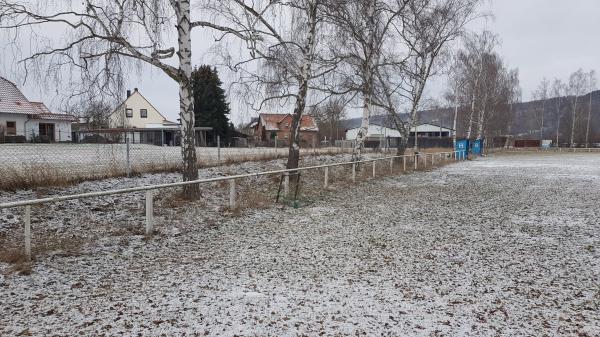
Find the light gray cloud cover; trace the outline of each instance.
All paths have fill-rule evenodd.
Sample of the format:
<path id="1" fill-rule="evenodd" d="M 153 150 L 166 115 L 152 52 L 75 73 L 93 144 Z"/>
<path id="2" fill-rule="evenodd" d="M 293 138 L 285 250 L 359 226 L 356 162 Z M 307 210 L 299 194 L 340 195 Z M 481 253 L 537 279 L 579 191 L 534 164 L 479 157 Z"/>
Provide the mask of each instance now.
<path id="1" fill-rule="evenodd" d="M 483 9 L 494 16 L 490 18 L 477 20 L 468 26 L 472 30 L 488 29 L 498 34 L 502 43 L 497 49 L 510 67 L 519 67 L 524 100 L 531 98 L 531 93 L 544 76 L 550 79 L 556 77 L 567 80 L 570 73 L 581 67 L 585 70 L 600 70 L 600 40 L 596 37 L 600 29 L 600 0 L 574 0 L 570 1 L 550 0 L 494 0 L 485 5 Z M 160 72 L 149 67 L 143 71 L 143 77 L 133 76 L 128 84 L 131 88 L 136 87 L 168 118 L 176 120 L 178 112 L 178 88 L 176 83 Z M 212 35 L 206 31 L 199 30 L 194 33 L 194 64 L 210 63 L 211 58 L 207 53 Z M 52 106 L 56 95 L 56 90 L 40 90 L 36 83 L 29 82 L 22 89 L 31 100 L 42 100 Z M 247 118 L 253 113 L 232 97 L 232 106 L 234 123 Z M 427 92 L 436 99 L 443 87 L 443 79 L 435 79 Z M 14 65 L 5 63 L 1 69 L 15 69 Z M 227 87 L 228 78 L 227 74 L 223 68 L 224 81 Z M 10 79 L 12 74 L 0 74 Z M 11 55 L 10 51 L 5 50 L 3 55 Z"/>

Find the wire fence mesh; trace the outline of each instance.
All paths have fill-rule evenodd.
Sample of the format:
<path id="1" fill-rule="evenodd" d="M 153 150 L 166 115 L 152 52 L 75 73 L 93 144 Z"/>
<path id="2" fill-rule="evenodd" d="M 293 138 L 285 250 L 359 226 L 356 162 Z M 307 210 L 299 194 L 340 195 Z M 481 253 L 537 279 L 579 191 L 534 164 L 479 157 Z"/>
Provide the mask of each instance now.
<path id="1" fill-rule="evenodd" d="M 180 167 L 182 159 L 181 149 L 178 147 L 143 144 L 81 144 L 69 143 L 37 144 L 26 143 L 22 144 L 0 144 L 0 189 L 9 189 L 70 182 L 151 172 L 164 172 L 175 171 Z M 287 148 L 235 148 L 197 147 L 198 162 L 199 166 L 211 166 L 246 161 L 269 160 L 287 156 Z M 313 148 L 300 150 L 302 155 L 313 154 L 329 154 L 346 152 L 350 149 L 330 148 Z"/>

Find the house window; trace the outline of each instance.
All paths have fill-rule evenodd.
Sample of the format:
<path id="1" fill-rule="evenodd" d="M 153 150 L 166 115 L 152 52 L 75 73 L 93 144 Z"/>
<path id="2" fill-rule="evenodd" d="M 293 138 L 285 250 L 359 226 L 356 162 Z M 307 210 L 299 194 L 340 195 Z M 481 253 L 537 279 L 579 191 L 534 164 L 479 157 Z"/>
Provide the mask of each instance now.
<path id="1" fill-rule="evenodd" d="M 12 136 L 16 135 L 16 122 L 14 121 L 8 121 L 6 122 L 7 128 L 6 134 L 10 136 Z"/>
<path id="2" fill-rule="evenodd" d="M 133 110 L 129 108 L 127 108 L 126 111 L 126 117 L 128 118 L 132 118 L 133 116 Z"/>
<path id="3" fill-rule="evenodd" d="M 140 109 L 140 118 L 147 118 L 147 109 Z"/>

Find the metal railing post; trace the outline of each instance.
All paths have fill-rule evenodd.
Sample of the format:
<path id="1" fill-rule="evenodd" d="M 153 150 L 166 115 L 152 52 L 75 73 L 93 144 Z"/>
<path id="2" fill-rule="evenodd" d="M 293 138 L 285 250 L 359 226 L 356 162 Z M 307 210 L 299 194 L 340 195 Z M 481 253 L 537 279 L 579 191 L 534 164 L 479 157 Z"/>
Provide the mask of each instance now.
<path id="1" fill-rule="evenodd" d="M 126 137 L 126 164 L 127 176 L 128 178 L 131 177 L 131 170 L 130 151 L 130 142 L 129 138 Z"/>
<path id="2" fill-rule="evenodd" d="M 353 163 L 352 166 L 352 182 L 355 183 L 356 181 L 356 163 Z"/>
<path id="3" fill-rule="evenodd" d="M 390 174 L 394 174 L 393 173 L 394 157 L 390 158 Z"/>
<path id="4" fill-rule="evenodd" d="M 30 204 L 25 206 L 24 219 L 24 243 L 26 262 L 30 262 L 32 257 L 31 254 L 31 208 Z"/>
<path id="5" fill-rule="evenodd" d="M 406 157 L 404 156 L 402 157 L 403 165 L 403 172 L 407 171 L 406 170 Z"/>
<path id="6" fill-rule="evenodd" d="M 217 163 L 220 164 L 221 160 L 221 150 L 220 141 L 220 137 L 221 136 L 217 135 Z"/>
<path id="7" fill-rule="evenodd" d="M 329 167 L 325 167 L 324 172 L 324 188 L 326 188 L 328 187 L 329 173 Z"/>
<path id="8" fill-rule="evenodd" d="M 414 157 L 414 169 L 417 170 L 418 170 L 418 154 L 415 154 Z"/>
<path id="9" fill-rule="evenodd" d="M 230 179 L 229 182 L 229 206 L 230 210 L 232 210 L 236 208 L 236 184 L 235 179 Z"/>
<path id="10" fill-rule="evenodd" d="M 154 231 L 153 214 L 153 191 L 151 190 L 147 190 L 146 193 L 146 229 L 145 231 L 146 235 L 152 235 Z"/>
<path id="11" fill-rule="evenodd" d="M 376 160 L 373 160 L 372 165 L 372 177 L 375 178 L 376 176 Z"/>

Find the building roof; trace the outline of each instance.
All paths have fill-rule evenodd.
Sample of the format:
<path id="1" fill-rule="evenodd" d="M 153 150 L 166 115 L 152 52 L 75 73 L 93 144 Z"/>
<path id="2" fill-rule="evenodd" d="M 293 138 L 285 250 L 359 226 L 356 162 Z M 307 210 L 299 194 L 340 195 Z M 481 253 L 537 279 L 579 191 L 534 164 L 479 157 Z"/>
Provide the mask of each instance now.
<path id="1" fill-rule="evenodd" d="M 18 114 L 29 115 L 32 119 L 47 120 L 77 121 L 77 118 L 71 115 L 65 114 L 55 114 L 50 111 L 44 103 L 40 102 L 30 102 L 16 86 L 15 84 L 0 76 L 0 113 Z"/>
<path id="2" fill-rule="evenodd" d="M 260 125 L 264 126 L 266 131 L 277 131 L 281 129 L 279 125 L 287 116 L 292 117 L 292 114 L 277 114 L 261 113 L 259 116 L 259 121 Z M 300 126 L 300 131 L 318 131 L 318 127 L 316 122 L 312 116 L 303 115 L 301 119 Z"/>
<path id="3" fill-rule="evenodd" d="M 19 89 L 17 88 L 15 84 L 0 76 L 0 113 L 20 114 L 31 115 L 39 113 L 39 109 L 29 102 Z"/>

